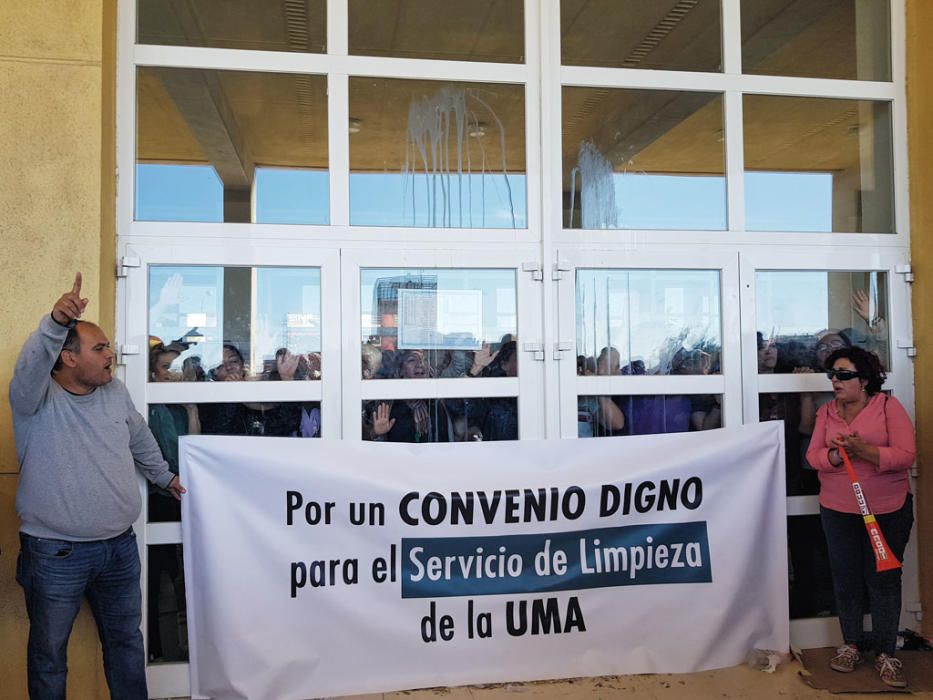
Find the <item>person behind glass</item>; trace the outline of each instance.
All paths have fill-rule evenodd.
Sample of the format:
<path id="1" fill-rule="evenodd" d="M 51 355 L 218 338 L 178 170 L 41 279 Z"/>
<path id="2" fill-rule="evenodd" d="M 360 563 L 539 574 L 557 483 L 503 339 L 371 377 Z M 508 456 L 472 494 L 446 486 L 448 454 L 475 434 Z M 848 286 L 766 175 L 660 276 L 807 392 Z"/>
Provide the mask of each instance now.
<path id="1" fill-rule="evenodd" d="M 815 394 L 811 392 L 802 392 L 800 396 L 800 414 L 799 431 L 804 456 L 802 461 L 806 461 L 805 455 L 809 447 L 809 442 L 815 426 L 816 413 L 819 408 L 833 399 L 832 394 Z M 823 370 L 830 354 L 839 349 L 853 347 L 849 337 L 843 331 L 827 330 L 819 335 L 813 353 L 816 370 Z M 809 367 L 799 367 L 794 370 L 795 373 L 808 373 L 813 370 Z"/>
<path id="2" fill-rule="evenodd" d="M 144 649 L 141 629 L 140 559 L 132 524 L 139 516 L 142 507 L 135 469 L 141 470 L 148 480 L 180 499 L 185 490 L 171 471 L 142 416 L 137 412 L 123 383 L 113 377 L 114 354 L 105 333 L 95 324 L 80 320 L 89 301 L 81 296 L 82 277 L 78 272 L 72 288 L 63 294 L 25 343 L 17 361 L 9 392 L 20 472 L 17 495 L 21 547 L 16 568 L 16 580 L 23 589 L 30 627 L 27 651 L 27 678 L 30 699 L 65 698 L 68 640 L 83 598 L 87 597 L 99 631 L 106 679 L 112 697 L 131 700 L 147 698 Z"/>
<path id="3" fill-rule="evenodd" d="M 319 407 L 311 403 L 251 403 L 245 405 L 250 412 L 246 420 L 251 426 L 255 424 L 261 427 L 250 430 L 252 434 L 276 437 L 319 437 L 321 423 Z M 263 380 L 280 381 L 302 381 L 311 379 L 313 371 L 312 364 L 307 355 L 292 352 L 283 346 L 276 351 L 273 368 L 262 376 Z"/>
<path id="4" fill-rule="evenodd" d="M 212 402 L 198 404 L 201 426 L 204 434 L 215 435 L 230 435 L 251 434 L 247 423 L 246 408 L 242 403 L 218 403 Z M 209 381 L 243 381 L 246 377 L 246 368 L 242 353 L 231 343 L 223 343 L 221 362 L 206 374 Z"/>
<path id="5" fill-rule="evenodd" d="M 483 414 L 481 432 L 484 441 L 508 440 L 518 440 L 518 425 L 515 399 L 503 397 L 493 397 L 482 401 L 482 408 Z M 487 362 L 485 356 L 478 361 L 487 363 L 481 371 L 481 375 L 485 377 L 516 377 L 518 373 L 518 361 L 517 342 L 512 339 L 503 343 L 493 358 Z"/>
<path id="6" fill-rule="evenodd" d="M 410 399 L 378 403 L 370 415 L 369 425 L 364 426 L 364 432 L 371 440 L 384 440 L 392 442 L 445 442 L 450 440 L 447 415 L 442 402 L 422 399 Z M 395 371 L 395 378 L 412 379 L 430 377 L 431 369 L 421 349 L 400 350 Z"/>
<path id="7" fill-rule="evenodd" d="M 605 346 L 600 352 L 596 360 L 596 375 L 617 375 L 621 373 L 621 357 L 619 351 L 615 348 L 611 346 Z"/>
<path id="8" fill-rule="evenodd" d="M 756 333 L 757 341 L 758 374 L 771 374 L 775 372 L 779 357 L 778 347 L 774 339 L 766 339 L 761 331 Z M 773 393 L 760 393 L 759 398 L 759 421 L 784 420 L 785 407 L 781 395 Z"/>
<path id="9" fill-rule="evenodd" d="M 845 449 L 851 460 L 866 499 L 895 557 L 902 559 L 913 522 L 912 497 L 909 488 L 908 469 L 914 464 L 916 452 L 914 430 L 907 412 L 897 399 L 880 392 L 886 376 L 876 355 L 859 347 L 837 349 L 828 356 L 824 364 L 832 383 L 834 400 L 819 409 L 807 457 L 819 472 L 821 520 L 828 546 L 837 608 L 844 642 L 831 661 L 831 669 L 850 673 L 862 660 L 861 652 L 864 591 L 867 587 L 872 623 L 875 666 L 883 682 L 892 687 L 907 686 L 900 660 L 894 657 L 901 604 L 901 568 L 877 573 L 871 544 L 839 450 Z"/>
<path id="10" fill-rule="evenodd" d="M 182 380 L 187 382 L 192 381 L 198 382 L 206 380 L 206 374 L 201 364 L 201 357 L 196 355 L 190 356 L 184 359 L 182 365 Z"/>
<path id="11" fill-rule="evenodd" d="M 220 364 L 211 370 L 209 374 L 211 379 L 215 381 L 242 381 L 246 378 L 245 363 L 243 356 L 239 349 L 231 343 L 224 343 L 222 347 L 222 360 Z"/>
<path id="12" fill-rule="evenodd" d="M 722 428 L 721 395 L 689 395 L 690 409 L 690 424 L 689 429 L 695 431 Z M 671 375 L 709 375 L 712 365 L 712 356 L 708 353 L 699 349 L 688 351 L 684 347 L 673 357 Z"/>
<path id="13" fill-rule="evenodd" d="M 600 437 L 620 435 L 626 426 L 626 418 L 622 408 L 617 403 L 613 396 L 607 395 L 578 397 L 578 437 Z M 621 373 L 621 356 L 618 350 L 612 346 L 604 346 L 595 361 L 595 375 L 617 375 Z"/>
<path id="14" fill-rule="evenodd" d="M 383 351 L 378 347 L 370 343 L 363 343 L 361 347 L 361 367 L 363 379 L 371 379 L 379 377 L 383 363 Z"/>
<path id="15" fill-rule="evenodd" d="M 840 349 L 852 347 L 852 343 L 846 332 L 835 330 L 827 330 L 820 334 L 814 348 L 815 368 L 819 371 L 824 370 L 826 361 L 833 352 Z"/>
<path id="16" fill-rule="evenodd" d="M 149 404 L 148 423 L 159 447 L 173 474 L 179 474 L 179 462 L 178 439 L 186 435 L 195 435 L 200 433 L 200 425 L 198 409 L 195 404 Z M 171 364 L 186 350 L 184 346 L 172 343 L 164 347 L 161 343 L 150 348 L 150 380 L 154 382 L 178 381 L 179 376 L 171 371 Z M 149 520 L 154 521 L 177 521 L 180 517 L 179 503 L 163 490 L 151 488 Z"/>
<path id="17" fill-rule="evenodd" d="M 147 573 L 148 589 L 147 602 L 148 618 L 151 622 L 148 633 L 149 660 L 163 659 L 162 625 L 158 625 L 161 581 L 163 574 L 172 582 L 176 602 L 184 599 L 180 567 L 180 545 L 165 545 L 149 549 Z M 149 404 L 148 424 L 173 474 L 179 474 L 179 456 L 178 441 L 181 436 L 200 434 L 199 413 L 196 404 Z M 172 363 L 188 348 L 183 344 L 176 341 L 164 346 L 161 341 L 150 346 L 150 380 L 154 382 L 182 381 L 183 376 L 171 370 Z M 168 492 L 150 484 L 148 518 L 149 522 L 176 522 L 180 520 L 180 503 Z"/>

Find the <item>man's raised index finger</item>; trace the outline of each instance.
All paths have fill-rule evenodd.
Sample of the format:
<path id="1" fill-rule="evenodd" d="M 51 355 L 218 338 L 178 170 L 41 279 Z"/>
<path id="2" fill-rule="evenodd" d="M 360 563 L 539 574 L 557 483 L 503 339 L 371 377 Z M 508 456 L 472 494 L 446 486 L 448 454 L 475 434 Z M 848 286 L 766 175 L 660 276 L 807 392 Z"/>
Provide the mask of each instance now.
<path id="1" fill-rule="evenodd" d="M 82 272 L 76 272 L 76 274 L 73 286 L 72 293 L 80 297 L 80 293 L 82 285 Z"/>

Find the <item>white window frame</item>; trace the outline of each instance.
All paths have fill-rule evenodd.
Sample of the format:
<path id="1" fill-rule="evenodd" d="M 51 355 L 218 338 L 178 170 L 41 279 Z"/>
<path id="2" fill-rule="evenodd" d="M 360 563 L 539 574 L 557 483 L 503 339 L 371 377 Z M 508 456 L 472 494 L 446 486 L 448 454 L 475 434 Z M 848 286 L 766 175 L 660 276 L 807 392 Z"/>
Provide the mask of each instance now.
<path id="1" fill-rule="evenodd" d="M 709 394 L 722 396 L 723 427 L 736 426 L 742 424 L 741 373 L 740 347 L 727 341 L 739 335 L 739 286 L 737 254 L 724 251 L 704 250 L 689 254 L 679 253 L 660 247 L 625 252 L 609 250 L 575 249 L 561 248 L 559 256 L 563 273 L 559 283 L 559 334 L 561 347 L 573 348 L 562 353 L 560 366 L 561 410 L 561 438 L 577 438 L 577 397 L 584 395 L 604 395 Z M 576 273 L 578 269 L 599 269 L 619 271 L 652 270 L 712 271 L 719 273 L 721 333 L 721 373 L 716 375 L 618 376 L 577 376 L 576 371 Z"/>
<path id="2" fill-rule="evenodd" d="M 543 363 L 535 360 L 533 347 L 541 343 L 541 282 L 533 280 L 532 275 L 523 269 L 523 263 L 537 254 L 532 247 L 524 254 L 519 250 L 479 251 L 475 249 L 447 250 L 399 250 L 390 247 L 379 250 L 345 250 L 342 255 L 343 345 L 343 362 L 346 369 L 343 376 L 344 418 L 344 439 L 362 439 L 360 412 L 363 401 L 421 398 L 477 398 L 501 396 L 518 398 L 519 439 L 543 438 Z M 518 351 L 518 376 L 513 378 L 362 379 L 360 374 L 361 310 L 360 271 L 367 268 L 462 270 L 490 268 L 513 271 L 515 275 Z"/>
<path id="3" fill-rule="evenodd" d="M 756 287 L 758 271 L 882 271 L 887 273 L 888 307 L 883 315 L 887 324 L 889 364 L 884 390 L 893 392 L 914 420 L 913 362 L 907 354 L 911 345 L 910 286 L 899 268 L 907 263 L 906 251 L 888 247 L 874 251 L 842 250 L 820 246 L 779 248 L 770 246 L 743 250 L 740 255 L 741 299 L 741 334 L 743 350 L 744 410 L 746 424 L 759 421 L 759 393 L 828 392 L 832 388 L 825 374 L 759 374 L 757 363 L 757 322 Z M 837 617 L 791 619 L 791 640 L 797 646 L 831 646 L 841 642 Z M 915 536 L 905 552 L 902 585 L 902 618 L 905 624 L 915 624 L 907 617 L 909 605 L 919 599 L 919 574 Z M 819 498 L 808 496 L 787 496 L 786 505 L 788 517 L 819 514 Z"/>
<path id="4" fill-rule="evenodd" d="M 241 245 L 225 246 L 216 240 L 191 238 L 167 246 L 165 240 L 133 238 L 133 243 L 119 246 L 119 256 L 139 261 L 139 267 L 128 268 L 126 277 L 120 280 L 118 294 L 123 310 L 119 336 L 122 379 L 140 407 L 153 403 L 177 403 L 265 401 L 317 401 L 321 404 L 322 439 L 339 439 L 341 410 L 339 329 L 341 321 L 339 310 L 339 257 L 334 250 L 312 244 L 270 248 L 266 242 L 245 242 Z M 321 326 L 336 329 L 321 336 L 322 375 L 319 381 L 289 382 L 248 381 L 223 383 L 201 382 L 152 383 L 148 381 L 149 293 L 149 268 L 156 265 L 315 268 L 320 270 L 321 294 Z M 140 476 L 143 509 L 134 525 L 140 547 L 142 596 L 148 600 L 148 549 L 150 545 L 182 543 L 180 522 L 148 522 L 148 487 Z M 184 696 L 190 693 L 187 663 L 158 663 L 147 666 L 151 693 L 156 697 Z M 144 615 L 142 630 L 148 648 L 148 616 Z"/>
<path id="5" fill-rule="evenodd" d="M 582 378 L 579 388 L 574 365 L 556 349 L 562 341 L 575 345 L 573 325 L 567 326 L 566 306 L 575 286 L 573 271 L 560 273 L 566 259 L 581 266 L 668 268 L 675 254 L 689 250 L 689 268 L 696 268 L 697 251 L 724 259 L 739 256 L 741 331 L 730 340 L 726 304 L 733 291 L 722 276 L 724 360 L 741 352 L 739 372 L 724 365 L 722 377 L 657 377 L 682 392 L 694 380 L 723 382 L 726 425 L 734 425 L 753 404 L 757 421 L 757 371 L 748 373 L 756 353 L 748 312 L 755 302 L 744 282 L 757 263 L 772 269 L 800 269 L 802 259 L 820 269 L 888 269 L 890 286 L 892 378 L 901 401 L 913 413 L 912 367 L 896 346 L 910 339 L 909 290 L 890 266 L 890 260 L 908 261 L 910 237 L 905 82 L 905 0 L 891 0 L 892 81 L 883 82 L 741 75 L 740 0 L 722 0 L 722 73 L 561 66 L 559 0 L 525 0 L 525 63 L 513 64 L 348 56 L 348 0 L 327 0 L 327 55 L 136 44 L 136 0 L 118 0 L 117 45 L 117 255 L 139 256 L 145 263 L 256 265 L 316 266 L 313 261 L 322 261 L 322 313 L 337 310 L 335 323 L 322 332 L 324 370 L 320 387 L 324 438 L 353 439 L 363 392 L 359 376 L 358 279 L 351 285 L 345 271 L 366 261 L 365 250 L 382 251 L 378 266 L 404 266 L 386 255 L 404 245 L 418 250 L 410 259 L 436 260 L 454 254 L 453 267 L 516 265 L 519 288 L 528 283 L 521 263 L 538 261 L 544 280 L 532 290 L 519 291 L 519 344 L 541 342 L 545 361 L 537 362 L 521 351 L 518 394 L 522 437 L 572 437 L 578 388 L 594 393 L 619 393 L 622 378 Z M 326 75 L 328 88 L 329 222 L 326 226 L 135 221 L 136 70 L 148 66 Z M 387 228 L 349 225 L 348 77 L 357 76 L 522 84 L 525 90 L 526 229 Z M 617 230 L 595 231 L 562 228 L 561 90 L 563 85 L 707 91 L 723 93 L 728 226 L 726 231 Z M 742 94 L 881 100 L 892 103 L 895 234 L 749 232 L 745 230 Z M 146 307 L 148 276 L 132 270 L 117 286 L 117 344 L 147 348 L 147 329 L 138 328 Z M 148 387 L 143 353 L 125 356 L 127 385 L 139 407 L 151 400 L 203 400 L 200 387 Z M 151 692 L 160 697 L 188 694 L 187 663 L 149 666 Z M 139 541 L 143 556 L 146 545 L 180 541 L 172 524 L 150 524 Z M 214 387 L 227 401 L 260 396 L 264 387 Z M 814 633 L 805 621 L 795 621 L 796 641 L 822 639 L 825 625 Z M 481 380 L 475 391 L 512 393 L 507 380 Z M 904 602 L 916 597 L 916 574 L 905 575 Z M 456 396 L 470 395 L 455 385 L 437 384 L 436 392 Z M 787 391 L 813 380 L 802 377 L 788 380 Z M 597 249 L 602 266 L 588 263 Z M 884 255 L 884 268 L 875 267 L 876 255 Z M 916 562 L 914 539 L 907 558 Z M 401 396 L 410 391 L 393 382 Z M 640 393 L 625 385 L 622 393 Z"/>

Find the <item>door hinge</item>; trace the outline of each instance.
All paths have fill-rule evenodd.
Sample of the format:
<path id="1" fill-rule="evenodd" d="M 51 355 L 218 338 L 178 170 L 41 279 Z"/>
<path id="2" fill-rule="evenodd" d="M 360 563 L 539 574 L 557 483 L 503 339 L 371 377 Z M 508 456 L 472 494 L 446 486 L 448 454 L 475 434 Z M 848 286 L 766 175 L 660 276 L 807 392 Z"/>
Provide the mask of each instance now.
<path id="1" fill-rule="evenodd" d="M 569 341 L 554 342 L 553 359 L 559 361 L 561 360 L 561 353 L 573 350 L 573 343 Z"/>
<path id="2" fill-rule="evenodd" d="M 127 275 L 127 270 L 130 268 L 137 268 L 141 267 L 141 262 L 139 257 L 131 256 L 123 256 L 117 261 L 116 268 L 116 278 L 125 278 Z"/>
<path id="3" fill-rule="evenodd" d="M 910 283 L 914 282 L 914 274 L 912 268 L 910 264 L 900 264 L 895 266 L 895 272 L 898 274 L 904 274 L 904 282 Z"/>
<path id="4" fill-rule="evenodd" d="M 921 621 L 923 617 L 922 604 L 918 601 L 912 602 L 904 606 L 906 611 L 914 614 L 915 618 L 919 621 Z"/>
<path id="5" fill-rule="evenodd" d="M 139 346 L 134 344 L 121 344 L 117 346 L 116 358 L 115 361 L 117 365 L 125 366 L 125 356 L 132 355 L 139 355 L 140 353 Z"/>
<path id="6" fill-rule="evenodd" d="M 542 343 L 523 343 L 522 347 L 523 351 L 533 353 L 533 359 L 537 361 L 544 361 L 544 347 Z"/>
<path id="7" fill-rule="evenodd" d="M 917 351 L 916 347 L 911 339 L 898 339 L 897 343 L 897 347 L 905 350 L 908 357 L 914 357 L 917 355 Z"/>
<path id="8" fill-rule="evenodd" d="M 522 262 L 522 270 L 526 272 L 530 272 L 534 281 L 543 281 L 543 269 L 540 262 Z"/>
<path id="9" fill-rule="evenodd" d="M 552 275 L 552 280 L 557 281 L 562 280 L 564 277 L 563 273 L 570 271 L 572 267 L 569 261 L 563 260 L 558 260 L 553 264 Z"/>

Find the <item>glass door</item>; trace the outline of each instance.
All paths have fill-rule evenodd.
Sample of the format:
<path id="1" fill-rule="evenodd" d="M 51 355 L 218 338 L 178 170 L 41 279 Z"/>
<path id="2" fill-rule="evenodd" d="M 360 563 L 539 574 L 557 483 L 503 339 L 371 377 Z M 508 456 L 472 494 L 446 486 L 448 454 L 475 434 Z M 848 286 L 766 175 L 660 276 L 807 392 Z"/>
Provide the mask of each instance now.
<path id="1" fill-rule="evenodd" d="M 823 362 L 835 349 L 858 345 L 879 355 L 888 374 L 883 390 L 897 397 L 913 413 L 912 363 L 909 357 L 909 287 L 902 272 L 903 256 L 896 252 L 847 252 L 812 249 L 802 256 L 801 251 L 754 251 L 742 254 L 742 330 L 745 422 L 783 420 L 785 429 L 789 567 L 789 592 L 792 642 L 803 647 L 836 645 L 840 638 L 826 548 L 819 517 L 819 479 L 805 457 L 818 407 L 832 400 L 831 385 L 823 370 Z M 904 616 L 919 598 L 915 537 L 905 554 L 903 585 Z"/>
<path id="2" fill-rule="evenodd" d="M 406 442 L 464 442 L 542 438 L 542 364 L 540 282 L 523 269 L 521 255 L 470 251 L 342 251 L 343 355 L 343 439 Z"/>
<path id="3" fill-rule="evenodd" d="M 562 272 L 559 287 L 560 340 L 561 438 L 670 433 L 711 429 L 742 423 L 740 347 L 731 339 L 738 337 L 739 308 L 737 256 L 710 252 L 685 256 L 662 250 L 641 250 L 635 253 L 561 249 L 560 255 Z"/>
<path id="4" fill-rule="evenodd" d="M 179 249 L 133 245 L 125 248 L 122 260 L 127 264 L 122 297 L 127 308 L 126 334 L 119 353 L 127 386 L 133 395 L 145 398 L 143 411 L 168 463 L 178 471 L 178 438 L 191 434 L 242 435 L 320 439 L 339 439 L 341 411 L 337 256 L 330 252 L 243 245 L 233 249 L 189 240 Z M 188 653 L 180 506 L 169 495 L 142 482 L 144 508 L 135 529 L 139 533 L 146 612 L 143 629 L 149 660 L 150 683 L 163 695 L 188 694 Z"/>

